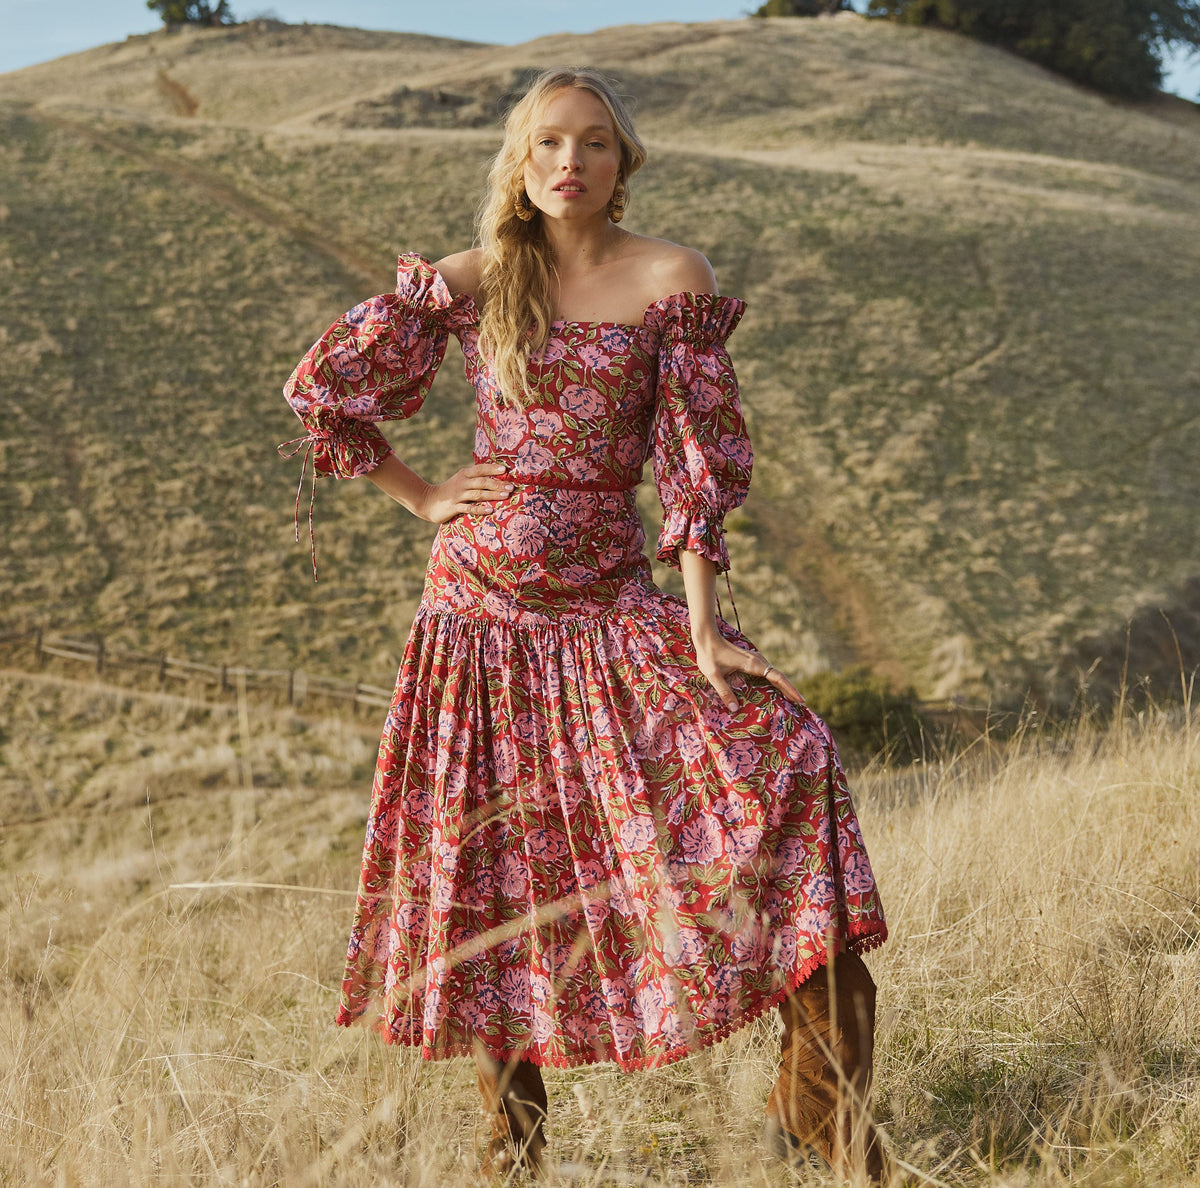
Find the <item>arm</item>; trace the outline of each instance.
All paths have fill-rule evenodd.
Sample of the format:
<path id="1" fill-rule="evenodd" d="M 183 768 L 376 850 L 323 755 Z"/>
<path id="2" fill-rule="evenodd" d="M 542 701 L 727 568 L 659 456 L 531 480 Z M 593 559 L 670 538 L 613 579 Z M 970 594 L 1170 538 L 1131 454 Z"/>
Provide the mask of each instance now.
<path id="1" fill-rule="evenodd" d="M 678 555 L 688 604 L 692 638 L 698 666 L 731 713 L 737 709 L 737 698 L 727 679 L 732 672 L 742 672 L 755 677 L 764 677 L 789 700 L 797 704 L 803 704 L 801 696 L 789 679 L 765 659 L 759 652 L 745 649 L 725 639 L 717 627 L 715 584 L 717 567 L 714 562 L 690 550 L 680 549 Z"/>
<path id="2" fill-rule="evenodd" d="M 503 478 L 505 467 L 494 464 L 478 464 L 461 469 L 442 483 L 430 484 L 409 467 L 393 452 L 366 476 L 382 491 L 419 518 L 439 524 L 461 513 L 489 514 L 495 509 L 495 500 L 501 500 L 512 492 L 514 486 Z"/>

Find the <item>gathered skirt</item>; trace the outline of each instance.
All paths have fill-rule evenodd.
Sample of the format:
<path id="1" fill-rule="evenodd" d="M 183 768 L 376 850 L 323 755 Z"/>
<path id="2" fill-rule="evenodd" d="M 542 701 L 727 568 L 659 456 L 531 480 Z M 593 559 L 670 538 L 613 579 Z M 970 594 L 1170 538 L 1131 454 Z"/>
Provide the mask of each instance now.
<path id="1" fill-rule="evenodd" d="M 339 1013 L 342 1025 L 368 1017 L 386 1040 L 417 1046 L 430 1059 L 487 1051 L 498 1061 L 520 1056 L 542 1065 L 570 1066 L 608 1059 L 627 1069 L 664 1065 L 721 1038 L 781 1000 L 825 962 L 832 946 L 862 952 L 886 939 L 884 916 L 843 771 L 827 727 L 806 707 L 793 704 L 764 680 L 733 678 L 739 705 L 730 713 L 696 666 L 686 604 L 654 584 L 632 492 L 526 487 L 491 516 L 458 516 L 440 528 L 381 741 Z M 743 646 L 753 645 L 724 622 L 722 634 Z"/>

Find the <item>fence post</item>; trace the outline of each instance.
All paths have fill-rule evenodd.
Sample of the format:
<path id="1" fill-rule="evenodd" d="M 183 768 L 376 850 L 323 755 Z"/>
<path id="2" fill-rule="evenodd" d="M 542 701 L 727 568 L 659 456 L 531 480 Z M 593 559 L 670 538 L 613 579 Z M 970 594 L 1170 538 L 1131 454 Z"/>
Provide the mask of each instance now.
<path id="1" fill-rule="evenodd" d="M 165 651 L 161 651 L 159 659 L 158 679 L 160 686 L 165 684 L 167 665 L 167 655 Z"/>
<path id="2" fill-rule="evenodd" d="M 35 653 L 35 663 L 39 669 L 44 666 L 45 658 L 43 652 L 43 629 L 39 626 L 35 632 L 35 641 L 34 645 Z"/>
<path id="3" fill-rule="evenodd" d="M 97 638 L 96 665 L 96 672 L 98 676 L 102 673 L 104 665 L 105 653 L 105 647 L 103 636 Z"/>
<path id="4" fill-rule="evenodd" d="M 288 705 L 290 706 L 294 705 L 294 670 L 289 670 L 288 675 Z"/>
<path id="5" fill-rule="evenodd" d="M 227 665 L 223 663 L 221 667 L 220 686 L 221 693 L 224 694 L 228 692 Z"/>

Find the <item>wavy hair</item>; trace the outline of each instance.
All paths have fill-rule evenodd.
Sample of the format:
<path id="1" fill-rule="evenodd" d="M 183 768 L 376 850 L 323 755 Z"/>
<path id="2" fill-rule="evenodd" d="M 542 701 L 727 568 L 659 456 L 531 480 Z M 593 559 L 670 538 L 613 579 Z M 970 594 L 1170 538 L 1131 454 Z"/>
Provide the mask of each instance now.
<path id="1" fill-rule="evenodd" d="M 552 283 L 556 267 L 552 249 L 544 232 L 540 210 L 527 222 L 518 217 L 515 204 L 525 196 L 523 173 L 533 128 L 546 102 L 556 92 L 567 87 L 590 91 L 604 104 L 612 118 L 621 151 L 617 184 L 624 186 L 627 201 L 630 176 L 642 166 L 647 156 L 627 109 L 610 81 L 596 71 L 562 67 L 542 72 L 505 118 L 503 144 L 491 164 L 486 191 L 477 216 L 477 238 L 482 250 L 480 344 L 505 396 L 519 402 L 529 395 L 528 362 L 547 342 L 553 314 Z"/>

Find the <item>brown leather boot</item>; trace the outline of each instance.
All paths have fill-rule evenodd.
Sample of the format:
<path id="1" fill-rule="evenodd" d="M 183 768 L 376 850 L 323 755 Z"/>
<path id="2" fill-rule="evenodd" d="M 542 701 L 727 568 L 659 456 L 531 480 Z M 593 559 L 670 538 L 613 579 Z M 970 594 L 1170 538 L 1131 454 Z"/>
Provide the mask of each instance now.
<path id="1" fill-rule="evenodd" d="M 767 1103 L 767 1135 L 776 1152 L 791 1162 L 804 1161 L 810 1147 L 842 1179 L 860 1166 L 873 1183 L 883 1183 L 885 1171 L 884 1153 L 869 1110 L 873 1054 L 876 987 L 863 961 L 855 954 L 846 950 L 802 984 L 779 1006 L 784 1025 L 780 1071 Z"/>
<path id="2" fill-rule="evenodd" d="M 516 1167 L 523 1167 L 536 1178 L 542 1170 L 545 1144 L 544 1127 L 548 1105 L 546 1092 L 539 1067 L 531 1061 L 515 1059 L 501 1065 L 485 1052 L 476 1050 L 478 1080 L 485 1115 L 491 1124 L 491 1135 L 481 1168 L 483 1177 L 494 1179 L 505 1177 Z"/>

